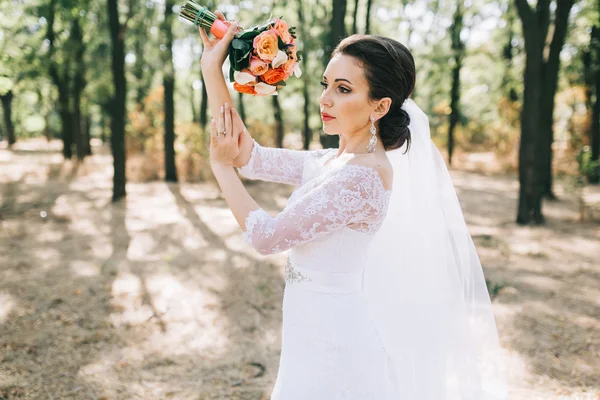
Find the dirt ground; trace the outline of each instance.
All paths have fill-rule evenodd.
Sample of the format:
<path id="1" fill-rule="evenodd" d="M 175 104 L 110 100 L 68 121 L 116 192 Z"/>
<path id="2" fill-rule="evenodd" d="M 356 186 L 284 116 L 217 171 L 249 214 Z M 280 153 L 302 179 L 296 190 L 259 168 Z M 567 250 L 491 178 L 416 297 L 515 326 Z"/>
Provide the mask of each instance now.
<path id="1" fill-rule="evenodd" d="M 14 151 L 0 150 L 0 399 L 226 399 L 267 400 L 274 381 L 279 359 L 284 255 L 261 256 L 241 239 L 241 231 L 214 184 L 166 184 L 161 182 L 128 184 L 128 198 L 120 204 L 111 203 L 112 173 L 111 158 L 105 151 L 79 165 L 62 161 L 57 145 L 21 143 Z M 502 344 L 510 370 L 509 381 L 513 399 L 600 399 L 600 223 L 577 222 L 578 210 L 572 195 L 557 183 L 558 202 L 547 202 L 543 207 L 549 223 L 543 227 L 519 227 L 514 223 L 518 184 L 514 176 L 452 171 L 454 182 L 486 273 L 493 286 L 495 311 Z M 292 188 L 276 184 L 252 182 L 246 187 L 264 208 L 273 213 L 283 208 Z"/>

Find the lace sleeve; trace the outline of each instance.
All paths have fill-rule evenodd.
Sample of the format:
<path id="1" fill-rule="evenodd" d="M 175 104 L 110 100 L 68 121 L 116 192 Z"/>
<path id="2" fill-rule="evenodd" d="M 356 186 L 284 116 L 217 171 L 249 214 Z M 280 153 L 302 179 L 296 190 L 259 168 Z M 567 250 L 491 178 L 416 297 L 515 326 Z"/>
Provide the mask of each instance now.
<path id="1" fill-rule="evenodd" d="M 381 223 L 386 212 L 391 191 L 386 191 L 378 172 L 373 168 L 356 164 L 347 165 L 323 183 L 291 203 L 275 217 L 269 216 L 262 208 L 250 212 L 245 221 L 247 231 L 243 232 L 243 238 L 262 254 L 274 254 L 313 240 L 347 226 L 354 229 L 368 233 L 375 231 Z"/>
<path id="2" fill-rule="evenodd" d="M 300 184 L 302 180 L 303 168 L 306 157 L 318 157 L 326 153 L 329 150 L 323 149 L 308 151 L 266 147 L 260 146 L 254 139 L 254 144 L 249 162 L 244 166 L 237 169 L 241 174 L 250 179 L 257 179 L 274 182 L 296 185 Z"/>

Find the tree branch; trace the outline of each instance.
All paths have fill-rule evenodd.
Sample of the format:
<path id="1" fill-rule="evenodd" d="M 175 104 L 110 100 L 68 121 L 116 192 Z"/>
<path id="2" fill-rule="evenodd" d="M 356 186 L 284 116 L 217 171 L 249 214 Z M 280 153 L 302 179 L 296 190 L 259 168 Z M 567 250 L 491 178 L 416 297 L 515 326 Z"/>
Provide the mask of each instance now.
<path id="1" fill-rule="evenodd" d="M 534 13 L 532 9 L 528 4 L 527 0 L 514 0 L 525 31 L 524 34 L 526 34 L 527 30 L 531 25 L 533 23 Z"/>
<path id="2" fill-rule="evenodd" d="M 557 7 L 554 20 L 554 32 L 550 46 L 548 60 L 546 61 L 550 64 L 557 63 L 559 56 L 567 35 L 569 14 L 575 0 L 557 0 Z"/>
<path id="3" fill-rule="evenodd" d="M 538 0 L 536 11 L 537 17 L 542 31 L 541 36 L 544 44 L 546 43 L 546 39 L 548 34 L 548 30 L 550 25 L 550 0 Z"/>

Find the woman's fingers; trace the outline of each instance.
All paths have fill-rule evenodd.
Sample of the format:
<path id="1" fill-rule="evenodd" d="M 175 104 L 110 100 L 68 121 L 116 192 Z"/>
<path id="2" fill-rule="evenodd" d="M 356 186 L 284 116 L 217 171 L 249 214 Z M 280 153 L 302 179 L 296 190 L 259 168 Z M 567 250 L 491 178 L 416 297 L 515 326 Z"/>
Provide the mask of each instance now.
<path id="1" fill-rule="evenodd" d="M 211 42 L 209 38 L 204 29 L 205 28 L 199 27 L 198 27 L 203 44 L 204 48 L 209 47 L 211 46 Z"/>
<path id="2" fill-rule="evenodd" d="M 214 13 L 220 20 L 225 21 L 226 21 L 226 20 L 222 12 L 217 10 L 217 11 L 214 12 Z"/>
<path id="3" fill-rule="evenodd" d="M 226 135 L 227 137 L 231 137 L 233 136 L 232 129 L 232 118 L 231 109 L 228 103 L 225 103 L 225 125 Z"/>
<path id="4" fill-rule="evenodd" d="M 221 106 L 220 112 L 217 123 L 217 136 L 222 135 L 222 133 L 220 133 L 225 131 L 224 116 L 224 108 L 225 107 Z"/>
<path id="5" fill-rule="evenodd" d="M 241 120 L 241 118 L 235 109 L 232 109 L 232 133 L 234 141 L 237 143 L 239 139 L 240 134 L 243 132 L 244 126 L 243 128 L 243 123 Z"/>

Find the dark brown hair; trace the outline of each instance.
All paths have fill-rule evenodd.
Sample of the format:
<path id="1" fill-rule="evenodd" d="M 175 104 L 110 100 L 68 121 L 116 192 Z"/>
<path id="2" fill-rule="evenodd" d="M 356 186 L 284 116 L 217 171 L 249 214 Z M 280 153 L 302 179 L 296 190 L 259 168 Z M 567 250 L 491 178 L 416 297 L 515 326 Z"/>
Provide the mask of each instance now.
<path id="1" fill-rule="evenodd" d="M 332 53 L 332 57 L 339 54 L 353 57 L 358 61 L 358 65 L 363 68 L 369 85 L 369 98 L 376 101 L 388 96 L 392 101 L 389 111 L 379 121 L 379 131 L 382 142 L 386 150 L 398 149 L 407 142 L 407 152 L 411 140 L 409 127 L 410 119 L 408 113 L 401 108 L 406 99 L 414 92 L 416 75 L 414 60 L 411 53 L 404 45 L 393 39 L 375 35 L 362 35 L 356 34 L 345 38 L 338 44 Z"/>

